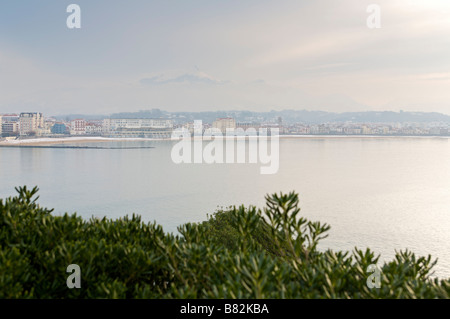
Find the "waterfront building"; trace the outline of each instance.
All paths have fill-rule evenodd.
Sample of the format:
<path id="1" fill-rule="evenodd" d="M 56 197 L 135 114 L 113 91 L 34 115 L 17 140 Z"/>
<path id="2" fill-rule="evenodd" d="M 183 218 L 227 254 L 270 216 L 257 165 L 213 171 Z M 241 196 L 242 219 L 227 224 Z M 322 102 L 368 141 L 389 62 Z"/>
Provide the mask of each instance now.
<path id="1" fill-rule="evenodd" d="M 19 122 L 19 115 L 17 114 L 3 114 L 2 117 L 2 121 L 5 122 Z"/>
<path id="2" fill-rule="evenodd" d="M 243 128 L 241 129 L 246 130 L 250 128 L 253 128 L 257 130 L 262 127 L 260 123 L 242 122 L 238 122 L 237 124 L 236 122 L 236 128 Z"/>
<path id="3" fill-rule="evenodd" d="M 18 134 L 19 132 L 19 115 L 15 114 L 4 114 L 0 116 L 0 135 L 2 134 L 5 136 L 13 136 Z"/>
<path id="4" fill-rule="evenodd" d="M 118 137 L 141 138 L 170 138 L 173 130 L 173 120 L 169 119 L 105 119 L 103 122 L 103 135 L 109 137 Z"/>
<path id="5" fill-rule="evenodd" d="M 368 135 L 372 134 L 372 129 L 369 127 L 365 125 L 363 125 L 361 129 L 362 130 L 362 134 L 364 135 Z"/>
<path id="6" fill-rule="evenodd" d="M 85 135 L 86 133 L 86 121 L 83 119 L 74 119 L 76 120 L 72 120 L 70 124 L 70 134 L 73 135 Z"/>
<path id="7" fill-rule="evenodd" d="M 98 136 L 102 135 L 103 130 L 103 126 L 97 122 L 86 122 L 85 129 L 85 134 L 88 135 L 98 135 Z"/>
<path id="8" fill-rule="evenodd" d="M 3 135 L 7 136 L 16 135 L 19 133 L 19 123 L 17 122 L 3 122 L 1 126 L 2 129 L 1 130 Z"/>
<path id="9" fill-rule="evenodd" d="M 42 114 L 43 113 L 30 112 L 26 112 L 28 113 L 21 113 L 19 117 L 19 131 L 21 136 L 33 135 L 37 135 L 36 134 L 39 128 L 44 128 L 44 118 Z"/>
<path id="10" fill-rule="evenodd" d="M 51 133 L 57 135 L 64 135 L 68 134 L 68 130 L 69 131 L 64 123 L 58 122 L 57 122 L 52 126 L 51 131 Z"/>
<path id="11" fill-rule="evenodd" d="M 227 129 L 236 129 L 236 122 L 234 118 L 219 118 L 214 121 L 212 127 L 212 128 L 220 130 L 223 134 L 225 134 Z"/>

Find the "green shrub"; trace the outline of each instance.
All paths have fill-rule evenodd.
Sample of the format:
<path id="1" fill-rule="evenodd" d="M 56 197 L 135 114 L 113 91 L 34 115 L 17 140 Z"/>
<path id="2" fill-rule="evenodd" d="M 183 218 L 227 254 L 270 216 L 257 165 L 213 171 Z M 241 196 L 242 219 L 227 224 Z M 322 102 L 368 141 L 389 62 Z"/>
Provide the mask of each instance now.
<path id="1" fill-rule="evenodd" d="M 377 264 L 379 258 L 369 250 L 363 251 L 356 249 L 352 252 L 318 251 L 317 245 L 331 227 L 315 222 L 311 222 L 299 216 L 298 197 L 295 193 L 266 196 L 267 205 L 264 209 L 237 207 L 216 211 L 205 223 L 189 223 L 179 227 L 179 235 L 168 234 L 156 223 L 143 223 L 137 215 L 116 220 L 94 219 L 87 221 L 76 215 L 53 216 L 50 210 L 40 207 L 36 201 L 37 188 L 18 188 L 18 196 L 0 200 L 0 298 L 450 298 L 450 281 L 429 278 L 434 262 L 430 256 L 417 258 L 412 252 L 399 252 L 394 260 L 380 266 L 380 288 L 368 288 L 369 265 Z M 69 274 L 65 271 L 70 263 L 81 266 L 81 289 L 69 289 L 65 283 Z"/>

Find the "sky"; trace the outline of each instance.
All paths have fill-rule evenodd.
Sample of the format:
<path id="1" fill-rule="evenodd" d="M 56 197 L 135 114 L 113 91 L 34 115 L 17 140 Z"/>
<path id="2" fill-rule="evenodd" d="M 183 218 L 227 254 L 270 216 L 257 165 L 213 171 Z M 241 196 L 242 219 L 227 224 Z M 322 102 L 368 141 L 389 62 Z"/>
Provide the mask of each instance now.
<path id="1" fill-rule="evenodd" d="M 0 113 L 28 111 L 42 112 L 46 115 L 81 114 L 106 114 L 157 108 L 168 111 L 195 111 L 238 110 L 264 111 L 290 109 L 320 110 L 332 112 L 398 110 L 450 113 L 450 1 L 446 0 L 269 0 L 167 0 L 163 1 L 135 0 L 122 1 L 114 0 L 41 0 L 0 1 Z M 73 3 L 81 7 L 81 29 L 69 29 L 66 24 L 67 6 Z M 381 7 L 381 27 L 373 29 L 367 27 L 367 7 L 374 3 Z"/>

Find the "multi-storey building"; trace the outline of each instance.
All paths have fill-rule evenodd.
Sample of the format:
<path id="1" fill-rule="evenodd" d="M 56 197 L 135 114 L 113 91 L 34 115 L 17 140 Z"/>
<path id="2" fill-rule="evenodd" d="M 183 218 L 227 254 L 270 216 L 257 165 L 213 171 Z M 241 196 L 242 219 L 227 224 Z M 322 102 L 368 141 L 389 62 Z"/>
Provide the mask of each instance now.
<path id="1" fill-rule="evenodd" d="M 103 122 L 103 135 L 111 137 L 138 137 L 153 138 L 170 137 L 173 129 L 173 120 L 167 119 L 105 119 Z"/>
<path id="2" fill-rule="evenodd" d="M 44 128 L 44 118 L 42 114 L 43 113 L 38 113 L 34 112 L 34 113 L 29 112 L 27 113 L 21 113 L 19 117 L 19 127 L 20 135 L 22 136 L 31 135 L 35 135 L 39 128 Z"/>
<path id="3" fill-rule="evenodd" d="M 87 122 L 85 128 L 85 134 L 88 135 L 102 135 L 103 127 L 101 124 L 94 122 Z"/>
<path id="4" fill-rule="evenodd" d="M 229 129 L 236 129 L 236 122 L 234 118 L 218 118 L 215 122 L 214 120 L 212 127 L 219 130 L 223 133 L 226 133 L 226 130 Z"/>
<path id="5" fill-rule="evenodd" d="M 68 134 L 68 130 L 65 124 L 61 122 L 57 122 L 52 126 L 51 131 L 51 133 L 57 135 L 64 135 Z"/>
<path id="6" fill-rule="evenodd" d="M 244 130 L 248 130 L 246 129 L 252 128 L 258 130 L 261 126 L 261 124 L 260 123 L 242 122 L 238 122 L 240 123 L 236 123 L 236 128 L 242 128 Z"/>
<path id="7" fill-rule="evenodd" d="M 0 125 L 0 130 L 3 134 L 5 136 L 17 135 L 19 131 L 19 116 L 16 114 L 4 114 L 1 116 Z"/>
<path id="8" fill-rule="evenodd" d="M 17 135 L 19 132 L 19 123 L 17 122 L 5 122 L 1 124 L 2 130 L 2 134 L 6 136 L 7 135 L 11 136 L 12 135 Z"/>
<path id="9" fill-rule="evenodd" d="M 86 121 L 83 119 L 76 119 L 72 121 L 71 120 L 70 134 L 73 135 L 85 135 L 86 133 Z"/>
<path id="10" fill-rule="evenodd" d="M 5 122 L 18 122 L 19 120 L 19 115 L 17 114 L 3 114 L 2 117 L 2 121 Z"/>

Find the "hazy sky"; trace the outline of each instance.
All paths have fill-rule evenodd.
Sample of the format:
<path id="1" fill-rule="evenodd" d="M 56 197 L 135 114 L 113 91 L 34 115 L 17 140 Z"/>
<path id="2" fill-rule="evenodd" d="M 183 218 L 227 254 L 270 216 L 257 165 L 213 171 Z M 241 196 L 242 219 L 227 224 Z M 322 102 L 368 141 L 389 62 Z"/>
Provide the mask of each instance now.
<path id="1" fill-rule="evenodd" d="M 172 111 L 304 109 L 334 111 L 381 110 L 436 111 L 450 114 L 450 1 L 446 0 L 314 0 L 272 1 L 260 0 L 167 0 L 163 1 L 137 0 L 76 0 L 8 1 L 0 2 L 0 112 L 41 111 L 48 115 L 75 113 L 108 113 L 156 108 Z M 381 8 L 381 29 L 369 29 L 366 24 L 368 4 L 377 3 Z M 81 7 L 81 29 L 68 29 L 66 8 L 73 2 Z"/>

